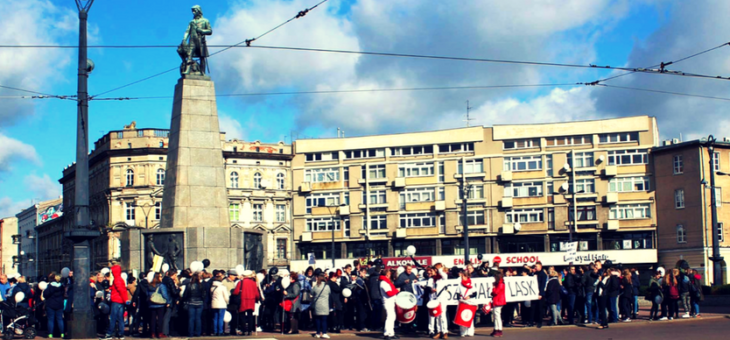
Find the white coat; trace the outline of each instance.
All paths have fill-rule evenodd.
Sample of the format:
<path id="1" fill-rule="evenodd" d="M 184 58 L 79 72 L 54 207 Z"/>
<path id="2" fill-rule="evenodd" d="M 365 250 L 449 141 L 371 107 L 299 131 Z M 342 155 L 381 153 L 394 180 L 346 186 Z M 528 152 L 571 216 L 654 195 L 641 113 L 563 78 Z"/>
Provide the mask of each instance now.
<path id="1" fill-rule="evenodd" d="M 221 281 L 214 281 L 211 288 L 211 308 L 216 309 L 225 309 L 227 308 L 230 296 L 230 293 L 226 287 Z"/>

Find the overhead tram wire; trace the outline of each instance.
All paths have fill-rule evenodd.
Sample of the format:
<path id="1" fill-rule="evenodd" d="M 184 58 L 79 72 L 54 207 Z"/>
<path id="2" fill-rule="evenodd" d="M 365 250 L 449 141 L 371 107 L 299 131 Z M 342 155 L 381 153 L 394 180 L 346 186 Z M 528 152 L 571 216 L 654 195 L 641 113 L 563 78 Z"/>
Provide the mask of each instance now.
<path id="1" fill-rule="evenodd" d="M 598 84 L 595 86 L 601 86 L 599 87 L 627 90 L 646 92 L 652 93 L 673 95 L 698 98 L 727 101 L 730 101 L 730 98 L 709 96 L 694 94 L 675 92 L 669 91 L 640 88 L 631 87 L 619 86 L 604 84 Z"/>
<path id="2" fill-rule="evenodd" d="M 652 68 L 661 67 L 662 70 L 667 66 L 672 64 L 676 64 L 678 63 L 695 57 L 715 50 L 721 48 L 725 46 L 730 46 L 730 41 L 706 50 L 684 57 L 677 60 L 666 63 L 662 63 L 653 65 L 646 68 Z M 604 82 L 618 78 L 635 73 L 635 71 L 628 72 L 606 78 L 597 80 L 598 84 Z"/>
<path id="3" fill-rule="evenodd" d="M 251 39 L 247 39 L 234 45 L 226 46 L 209 45 L 208 47 L 225 47 L 218 51 L 212 53 L 207 57 L 211 57 L 235 47 L 240 47 L 243 43 L 247 47 L 251 47 L 251 43 L 265 36 L 287 24 L 295 20 L 303 17 L 312 10 L 329 0 L 322 0 L 322 1 L 311 7 L 298 12 L 295 16 L 256 37 Z M 105 91 L 90 97 L 90 99 L 96 97 L 106 94 L 128 87 L 179 69 L 179 67 L 175 67 L 164 71 L 124 85 Z M 154 47 L 170 47 L 167 45 L 158 45 Z M 142 48 L 142 46 L 138 45 L 134 48 Z"/>
<path id="4" fill-rule="evenodd" d="M 19 88 L 10 86 L 0 85 L 0 88 L 5 89 L 22 92 L 35 94 L 31 96 L 20 96 L 22 95 L 14 96 L 0 96 L 0 99 L 47 99 L 51 98 L 62 99 L 68 99 L 75 100 L 75 96 L 70 96 L 54 95 L 36 91 Z"/>
<path id="5" fill-rule="evenodd" d="M 228 94 L 218 94 L 213 97 L 236 97 L 259 96 L 297 95 L 327 94 L 350 93 L 363 93 L 386 92 L 419 91 L 461 90 L 495 89 L 506 88 L 548 87 L 573 86 L 583 85 L 579 83 L 562 83 L 560 84 L 523 84 L 501 85 L 486 85 L 466 86 L 444 87 L 427 87 L 405 88 L 373 89 L 337 90 L 313 91 L 268 92 Z M 173 98 L 173 96 L 149 96 L 145 97 L 118 97 L 96 98 L 92 100 L 103 101 L 115 101 L 138 100 L 163 99 Z M 211 97 L 209 96 L 192 96 L 195 97 Z"/>

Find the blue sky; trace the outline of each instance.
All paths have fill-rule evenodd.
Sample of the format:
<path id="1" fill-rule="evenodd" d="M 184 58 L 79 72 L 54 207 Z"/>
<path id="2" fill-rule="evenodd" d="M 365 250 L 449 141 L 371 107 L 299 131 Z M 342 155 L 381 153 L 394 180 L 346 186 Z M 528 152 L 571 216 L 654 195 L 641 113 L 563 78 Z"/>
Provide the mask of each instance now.
<path id="1" fill-rule="evenodd" d="M 264 45 L 341 49 L 624 66 L 646 66 L 682 57 L 725 42 L 715 33 L 727 31 L 727 2 L 619 1 L 599 0 L 500 2 L 475 1 L 454 3 L 411 0 L 332 0 L 253 44 Z M 647 114 L 659 117 L 662 137 L 706 135 L 730 127 L 724 103 L 578 86 L 521 89 L 244 97 L 224 97 L 217 99 L 222 130 L 239 139 L 292 142 L 290 137 L 333 137 L 340 126 L 350 135 L 427 130 L 461 126 L 466 100 L 470 100 L 477 125 L 557 121 Z M 591 81 L 613 73 L 606 71 L 339 55 L 254 49 L 232 49 L 210 59 L 211 73 L 218 94 L 293 91 L 552 83 Z M 215 32 L 208 43 L 233 44 L 258 35 L 317 2 L 312 0 L 198 1 L 101 1 L 94 3 L 89 17 L 91 45 L 179 45 L 194 4 L 201 5 Z M 0 217 L 15 213 L 34 199 L 47 199 L 60 194 L 59 180 L 63 167 L 75 161 L 75 102 L 59 100 L 0 99 Z M 12 29 L 0 33 L 0 44 L 77 44 L 77 22 L 73 0 L 0 0 Z M 76 51 L 72 49 L 0 49 L 0 84 L 55 94 L 76 94 Z M 93 95 L 180 65 L 174 49 L 89 49 L 89 56 L 97 65 L 89 80 L 89 91 Z M 169 128 L 172 99 L 121 101 L 92 101 L 90 108 L 90 142 L 133 121 L 143 128 Z M 633 75 L 617 79 L 614 84 L 726 97 L 727 85 L 710 80 L 672 79 L 666 76 Z M 175 71 L 107 95 L 112 97 L 171 96 L 179 74 Z M 726 49 L 680 64 L 689 71 L 728 75 L 730 69 Z M 685 116 L 690 110 L 717 119 L 714 123 L 700 123 Z M 0 97 L 23 94 L 0 89 Z"/>

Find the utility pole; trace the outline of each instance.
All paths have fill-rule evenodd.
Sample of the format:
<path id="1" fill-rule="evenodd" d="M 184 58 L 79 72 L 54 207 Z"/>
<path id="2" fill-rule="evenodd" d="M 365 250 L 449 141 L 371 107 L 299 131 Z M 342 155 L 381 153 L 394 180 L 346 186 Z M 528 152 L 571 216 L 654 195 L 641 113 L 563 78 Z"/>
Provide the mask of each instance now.
<path id="1" fill-rule="evenodd" d="M 722 264 L 723 258 L 720 254 L 718 229 L 717 202 L 715 182 L 714 151 L 714 144 L 716 140 L 714 136 L 710 135 L 707 143 L 709 156 L 711 187 L 711 205 L 712 225 L 712 229 L 711 233 L 713 242 L 712 245 L 712 255 L 709 259 L 713 262 L 713 286 L 718 286 L 722 284 Z"/>
<path id="2" fill-rule="evenodd" d="M 469 193 L 470 189 L 466 182 L 466 165 L 465 158 L 462 158 L 462 169 L 461 173 L 462 179 L 462 203 L 463 225 L 464 249 L 465 249 L 464 260 L 465 267 L 469 262 L 470 258 L 469 236 L 469 232 L 467 210 L 467 206 Z M 468 125 L 468 119 L 467 122 Z"/>
<path id="3" fill-rule="evenodd" d="M 91 267 L 89 243 L 90 240 L 99 237 L 100 233 L 90 225 L 89 206 L 88 134 L 88 74 L 93 68 L 93 64 L 87 57 L 87 22 L 88 12 L 94 0 L 85 1 L 75 0 L 79 13 L 79 43 L 78 66 L 77 109 L 77 136 L 76 153 L 74 207 L 74 224 L 69 231 L 64 232 L 64 236 L 74 242 L 74 249 L 73 253 L 74 263 L 73 267 L 74 273 L 73 289 L 75 293 L 73 303 L 73 326 L 71 330 L 72 339 L 87 339 L 96 337 L 96 325 L 88 291 Z"/>

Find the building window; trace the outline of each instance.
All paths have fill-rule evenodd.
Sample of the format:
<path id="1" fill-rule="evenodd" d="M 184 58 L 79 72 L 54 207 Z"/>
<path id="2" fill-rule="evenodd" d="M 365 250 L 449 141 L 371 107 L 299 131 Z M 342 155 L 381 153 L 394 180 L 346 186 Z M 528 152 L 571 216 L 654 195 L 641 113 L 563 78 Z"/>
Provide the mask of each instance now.
<path id="1" fill-rule="evenodd" d="M 386 230 L 388 229 L 387 224 L 387 215 L 371 215 L 370 218 L 370 228 L 368 228 L 367 222 L 367 218 L 363 216 L 363 229 L 368 230 L 366 229 L 375 230 Z"/>
<path id="2" fill-rule="evenodd" d="M 553 176 L 553 156 L 550 154 L 549 154 L 545 156 L 546 168 L 546 172 L 547 176 Z"/>
<path id="3" fill-rule="evenodd" d="M 686 243 L 687 241 L 686 236 L 686 231 L 683 225 L 677 225 L 676 229 L 677 231 L 677 243 Z"/>
<path id="4" fill-rule="evenodd" d="M 464 244 L 463 239 L 446 239 L 442 240 L 442 255 L 464 255 Z M 469 238 L 469 255 L 477 255 L 486 253 L 484 238 Z"/>
<path id="5" fill-rule="evenodd" d="M 721 157 L 720 152 L 714 152 L 713 155 L 713 165 L 714 171 L 720 171 L 720 165 Z"/>
<path id="6" fill-rule="evenodd" d="M 724 242 L 724 237 L 723 230 L 724 225 L 722 222 L 718 222 L 717 226 L 718 240 L 720 242 Z"/>
<path id="7" fill-rule="evenodd" d="M 549 208 L 548 211 L 548 230 L 555 230 L 555 215 L 554 208 Z"/>
<path id="8" fill-rule="evenodd" d="M 411 240 L 404 240 L 406 241 L 393 242 L 394 256 L 399 257 L 407 256 L 407 248 L 412 245 L 416 247 L 419 253 L 426 254 L 436 254 L 436 240 L 432 239 L 422 240 L 415 239 Z"/>
<path id="9" fill-rule="evenodd" d="M 309 169 L 305 171 L 305 175 L 304 182 L 315 182 L 313 183 L 322 182 L 335 182 L 339 181 L 339 168 L 321 168 L 319 169 Z"/>
<path id="10" fill-rule="evenodd" d="M 524 182 L 520 183 L 509 183 L 505 184 L 504 193 L 504 197 L 539 197 L 543 195 L 543 182 Z"/>
<path id="11" fill-rule="evenodd" d="M 468 195 L 468 199 L 483 199 L 484 197 L 484 187 L 481 185 L 468 185 L 467 187 Z M 460 188 L 458 189 L 459 193 L 459 197 L 460 199 L 464 199 L 464 191 Z"/>
<path id="12" fill-rule="evenodd" d="M 386 169 L 384 163 L 379 165 L 364 165 L 360 168 L 362 169 L 361 176 L 362 178 L 366 178 L 367 173 L 367 178 L 372 179 L 381 179 L 386 178 Z"/>
<path id="13" fill-rule="evenodd" d="M 718 187 L 715 187 L 715 206 L 717 207 L 721 207 L 722 205 L 722 188 Z"/>
<path id="14" fill-rule="evenodd" d="M 639 133 L 637 132 L 632 132 L 628 133 L 623 133 L 601 134 L 599 137 L 599 142 L 603 144 L 608 143 L 623 143 L 627 142 L 638 141 Z"/>
<path id="15" fill-rule="evenodd" d="M 309 153 L 305 154 L 306 158 L 306 162 L 327 161 L 338 160 L 339 158 L 339 153 L 338 151 L 335 151 L 331 152 Z"/>
<path id="16" fill-rule="evenodd" d="M 506 221 L 509 223 L 514 223 L 518 222 L 523 223 L 538 223 L 544 221 L 544 216 L 543 209 L 520 209 L 516 210 L 513 210 L 505 213 Z"/>
<path id="17" fill-rule="evenodd" d="M 602 232 L 601 237 L 604 250 L 639 249 L 654 249 L 653 244 L 653 232 Z"/>
<path id="18" fill-rule="evenodd" d="M 434 175 L 434 163 L 409 163 L 407 164 L 400 164 L 398 167 L 398 177 L 425 177 Z"/>
<path id="19" fill-rule="evenodd" d="M 538 139 L 528 139 L 526 140 L 520 140 L 504 141 L 503 144 L 503 149 L 505 150 L 518 149 L 522 149 L 539 147 L 540 143 Z"/>
<path id="20" fill-rule="evenodd" d="M 261 173 L 257 172 L 254 175 L 254 188 L 257 189 L 261 189 L 262 187 L 262 177 Z"/>
<path id="21" fill-rule="evenodd" d="M 684 190 L 682 189 L 678 189 L 674 191 L 675 209 L 681 209 L 685 207 L 684 196 Z"/>
<path id="22" fill-rule="evenodd" d="M 363 150 L 350 150 L 344 151 L 345 159 L 373 158 L 378 157 L 385 157 L 385 149 L 367 149 Z"/>
<path id="23" fill-rule="evenodd" d="M 155 220 L 160 220 L 161 218 L 162 210 L 161 206 L 161 202 L 156 202 L 155 205 Z"/>
<path id="24" fill-rule="evenodd" d="M 403 228 L 432 227 L 436 227 L 435 219 L 436 215 L 433 213 L 415 213 L 413 214 L 401 214 L 399 217 L 400 223 L 400 227 Z"/>
<path id="25" fill-rule="evenodd" d="M 592 137 L 589 135 L 585 136 L 570 136 L 562 137 L 546 138 L 546 146 L 554 146 L 577 145 L 588 144 L 592 143 Z"/>
<path id="26" fill-rule="evenodd" d="M 253 204 L 253 221 L 260 222 L 264 221 L 263 220 L 263 204 Z"/>
<path id="27" fill-rule="evenodd" d="M 386 191 L 384 190 L 372 190 L 367 193 L 364 190 L 362 196 L 362 200 L 363 204 L 367 203 L 368 204 L 386 204 L 387 202 L 386 195 Z M 368 200 L 368 196 L 369 194 L 369 198 Z"/>
<path id="28" fill-rule="evenodd" d="M 311 213 L 311 208 L 316 207 L 332 207 L 340 205 L 340 193 L 324 193 L 320 194 L 313 194 L 305 198 L 305 202 L 308 214 Z"/>
<path id="29" fill-rule="evenodd" d="M 130 221 L 134 222 L 136 216 L 135 211 L 135 207 L 134 203 L 125 203 L 125 219 L 128 223 Z"/>
<path id="30" fill-rule="evenodd" d="M 485 211 L 483 210 L 474 210 L 470 211 L 467 211 L 467 213 L 466 217 L 468 225 L 485 225 Z M 462 225 L 464 220 L 464 216 L 463 213 L 459 213 L 460 219 L 459 224 Z"/>
<path id="31" fill-rule="evenodd" d="M 445 180 L 445 173 L 444 162 L 438 162 L 438 179 L 439 183 L 443 183 Z"/>
<path id="32" fill-rule="evenodd" d="M 627 165 L 644 164 L 648 164 L 648 153 L 646 149 L 637 149 L 635 150 L 618 150 L 608 151 L 608 165 Z"/>
<path id="33" fill-rule="evenodd" d="M 576 210 L 578 214 L 578 218 L 577 221 L 596 221 L 596 206 L 577 206 Z M 569 206 L 569 219 L 572 220 L 574 219 L 573 209 Z"/>
<path id="34" fill-rule="evenodd" d="M 158 186 L 160 186 L 164 185 L 165 175 L 165 170 L 163 169 L 158 169 L 156 175 L 156 181 Z"/>
<path id="35" fill-rule="evenodd" d="M 231 188 L 238 188 L 239 186 L 239 180 L 238 173 L 236 172 L 232 172 L 230 175 L 230 184 Z"/>
<path id="36" fill-rule="evenodd" d="M 577 168 L 590 167 L 594 165 L 594 156 L 593 152 L 575 152 L 575 162 L 573 162 L 571 154 L 567 154 L 567 161 L 573 168 Z"/>
<path id="37" fill-rule="evenodd" d="M 626 192 L 645 191 L 649 191 L 649 177 L 617 177 L 611 179 L 609 183 L 609 192 Z"/>
<path id="38" fill-rule="evenodd" d="M 326 217 L 324 218 L 314 218 L 306 220 L 305 231 L 311 232 L 326 231 L 332 231 L 334 227 L 334 229 L 338 231 L 340 230 L 340 226 L 339 219 L 332 217 Z"/>
<path id="39" fill-rule="evenodd" d="M 126 187 L 133 187 L 134 185 L 134 171 L 131 169 L 127 169 L 126 172 Z"/>
<path id="40" fill-rule="evenodd" d="M 285 188 L 285 176 L 283 173 L 279 173 L 278 175 L 277 173 L 277 189 L 280 190 L 284 190 Z"/>
<path id="41" fill-rule="evenodd" d="M 433 145 L 425 145 L 423 146 L 417 146 L 401 147 L 391 148 L 391 156 L 399 156 L 422 155 L 426 155 L 433 154 Z"/>
<path id="42" fill-rule="evenodd" d="M 286 220 L 286 206 L 284 205 L 276 205 L 276 221 L 279 222 L 285 222 Z"/>
<path id="43" fill-rule="evenodd" d="M 458 173 L 461 174 L 480 173 L 484 173 L 483 160 L 481 159 L 471 159 L 464 162 L 459 162 L 458 167 Z M 465 169 L 464 167 L 465 164 Z"/>
<path id="44" fill-rule="evenodd" d="M 526 156 L 522 157 L 504 157 L 504 171 L 533 171 L 542 169 L 542 156 Z"/>
<path id="45" fill-rule="evenodd" d="M 673 174 L 682 174 L 683 172 L 683 156 L 681 155 L 675 155 L 673 158 Z"/>
<path id="46" fill-rule="evenodd" d="M 439 153 L 450 153 L 469 152 L 473 152 L 474 150 L 474 144 L 472 143 L 457 143 L 453 144 L 440 144 L 439 147 Z"/>
<path id="47" fill-rule="evenodd" d="M 276 244 L 276 253 L 277 259 L 286 259 L 287 257 L 287 239 L 277 239 Z"/>
<path id="48" fill-rule="evenodd" d="M 234 203 L 229 205 L 229 217 L 230 221 L 239 221 L 240 219 L 240 204 Z"/>
<path id="49" fill-rule="evenodd" d="M 574 193 L 591 193 L 595 192 L 595 179 L 578 179 L 574 181 L 576 186 L 574 190 L 572 181 L 569 185 L 569 192 Z"/>
<path id="50" fill-rule="evenodd" d="M 422 202 L 428 202 L 435 201 L 435 187 L 422 187 L 420 188 L 409 188 L 399 194 L 400 201 L 401 205 L 401 209 L 405 208 L 405 203 Z"/>
<path id="51" fill-rule="evenodd" d="M 650 204 L 631 204 L 629 205 L 617 205 L 612 207 L 609 212 L 609 219 L 642 219 L 651 217 L 651 208 Z"/>

